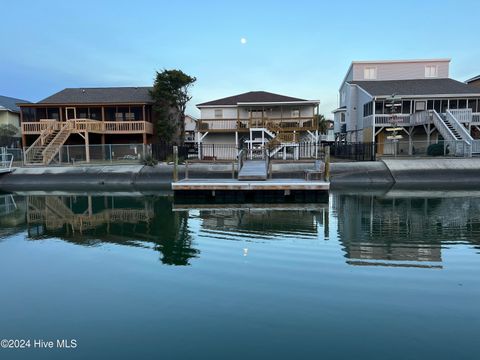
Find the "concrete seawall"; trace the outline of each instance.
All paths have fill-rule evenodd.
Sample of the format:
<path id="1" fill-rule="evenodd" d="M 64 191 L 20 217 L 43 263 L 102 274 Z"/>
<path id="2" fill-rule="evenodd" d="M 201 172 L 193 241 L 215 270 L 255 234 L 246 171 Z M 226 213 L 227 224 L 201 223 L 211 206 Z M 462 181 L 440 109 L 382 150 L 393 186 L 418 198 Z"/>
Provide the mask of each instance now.
<path id="1" fill-rule="evenodd" d="M 112 191 L 130 189 L 150 190 L 161 189 L 169 189 L 172 180 L 173 166 L 162 164 L 154 167 L 149 167 L 138 165 L 55 167 L 16 168 L 13 173 L 0 175 L 0 189 L 5 191 L 22 190 L 70 190 L 81 189 L 94 191 L 108 188 Z M 432 159 L 402 160 L 392 159 L 374 162 L 359 162 L 337 163 L 331 164 L 331 182 L 332 188 L 339 188 L 344 186 L 373 187 L 387 187 L 394 184 L 399 185 L 426 187 L 438 185 L 453 186 L 480 186 L 480 159 L 461 159 Z M 189 169 L 190 178 L 232 178 L 232 164 L 190 164 Z M 303 170 L 312 167 L 312 163 L 273 163 L 274 178 L 284 177 L 288 178 L 302 176 Z M 179 166 L 179 177 L 183 179 L 185 170 L 184 166 Z"/>

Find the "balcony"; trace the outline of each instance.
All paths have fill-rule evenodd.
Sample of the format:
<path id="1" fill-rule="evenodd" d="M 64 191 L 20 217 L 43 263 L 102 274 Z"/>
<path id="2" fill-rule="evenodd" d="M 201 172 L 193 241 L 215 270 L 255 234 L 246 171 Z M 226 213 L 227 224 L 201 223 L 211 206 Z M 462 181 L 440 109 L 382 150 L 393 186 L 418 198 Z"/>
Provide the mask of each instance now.
<path id="1" fill-rule="evenodd" d="M 199 132 L 245 132 L 255 128 L 273 128 L 280 129 L 284 131 L 314 131 L 318 129 L 318 123 L 316 117 L 297 117 L 295 118 L 250 118 L 228 119 L 200 119 L 197 123 Z"/>
<path id="2" fill-rule="evenodd" d="M 73 119 L 68 121 L 70 124 L 72 132 L 88 132 L 104 134 L 153 134 L 153 124 L 146 121 L 100 121 L 88 119 Z M 22 122 L 22 134 L 27 135 L 38 135 L 47 128 L 49 124 L 58 125 L 62 125 L 66 122 L 61 122 L 49 119 L 45 119 L 38 122 Z"/>

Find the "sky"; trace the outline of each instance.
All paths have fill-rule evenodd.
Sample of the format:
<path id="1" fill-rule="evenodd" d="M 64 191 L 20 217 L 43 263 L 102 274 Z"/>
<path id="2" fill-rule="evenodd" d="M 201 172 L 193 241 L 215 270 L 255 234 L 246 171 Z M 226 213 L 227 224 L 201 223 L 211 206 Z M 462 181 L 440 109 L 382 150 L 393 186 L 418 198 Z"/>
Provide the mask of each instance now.
<path id="1" fill-rule="evenodd" d="M 179 69 L 197 78 L 187 112 L 195 116 L 200 114 L 195 104 L 249 91 L 262 90 L 301 98 L 321 100 L 320 112 L 331 118 L 338 101 L 338 89 L 351 62 L 357 60 L 451 58 L 450 77 L 462 81 L 480 74 L 479 17 L 480 1 L 429 1 L 345 1 L 269 0 L 215 1 L 203 0 L 137 1 L 105 0 L 48 1 L 2 0 L 0 6 L 3 15 L 0 24 L 0 94 L 36 102 L 66 87 L 151 86 L 156 72 L 165 69 Z"/>

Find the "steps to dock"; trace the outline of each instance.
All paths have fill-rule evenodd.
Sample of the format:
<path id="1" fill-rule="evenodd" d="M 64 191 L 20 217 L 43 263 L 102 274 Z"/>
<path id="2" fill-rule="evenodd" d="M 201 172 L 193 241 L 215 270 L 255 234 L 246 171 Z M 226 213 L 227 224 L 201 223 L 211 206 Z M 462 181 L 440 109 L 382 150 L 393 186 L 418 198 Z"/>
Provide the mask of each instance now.
<path id="1" fill-rule="evenodd" d="M 263 160 L 245 160 L 238 174 L 238 180 L 244 181 L 251 180 L 267 180 L 268 174 L 268 166 L 267 161 Z"/>

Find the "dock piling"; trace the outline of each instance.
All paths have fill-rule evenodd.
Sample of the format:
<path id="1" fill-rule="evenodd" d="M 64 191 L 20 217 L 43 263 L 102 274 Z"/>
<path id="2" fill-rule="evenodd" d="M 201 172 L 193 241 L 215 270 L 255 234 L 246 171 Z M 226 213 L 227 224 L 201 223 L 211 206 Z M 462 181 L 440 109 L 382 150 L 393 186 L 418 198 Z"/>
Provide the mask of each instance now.
<path id="1" fill-rule="evenodd" d="M 330 148 L 331 147 L 327 146 L 324 148 L 325 154 L 325 181 L 329 181 L 330 179 Z"/>
<path id="2" fill-rule="evenodd" d="M 174 167 L 173 172 L 173 181 L 176 182 L 178 181 L 178 146 L 173 146 Z"/>

